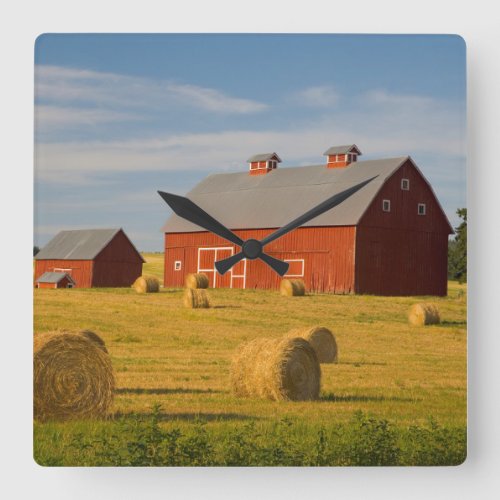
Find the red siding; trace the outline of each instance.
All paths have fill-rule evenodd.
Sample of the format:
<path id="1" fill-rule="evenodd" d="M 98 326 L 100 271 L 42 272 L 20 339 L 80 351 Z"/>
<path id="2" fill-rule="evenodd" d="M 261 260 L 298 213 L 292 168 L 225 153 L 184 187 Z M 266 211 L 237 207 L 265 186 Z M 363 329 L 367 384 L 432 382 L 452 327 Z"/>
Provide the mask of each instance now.
<path id="1" fill-rule="evenodd" d="M 93 275 L 92 286 L 99 287 L 123 287 L 130 286 L 142 273 L 142 266 L 143 262 L 141 257 L 121 230 L 111 241 L 96 257 L 94 261 L 94 271 Z"/>
<path id="2" fill-rule="evenodd" d="M 92 279 L 93 262 L 89 260 L 35 260 L 35 281 L 43 274 L 46 272 L 53 272 L 58 269 L 63 270 L 69 274 L 75 282 L 75 287 L 84 288 L 91 287 Z"/>
<path id="3" fill-rule="evenodd" d="M 344 168 L 357 160 L 357 156 L 353 154 L 349 156 L 346 154 L 341 154 L 337 155 L 328 155 L 327 166 L 329 168 Z"/>
<path id="4" fill-rule="evenodd" d="M 35 260 L 35 280 L 39 278 L 43 273 L 57 269 L 63 269 L 70 274 L 75 283 L 75 287 L 81 288 L 100 287 L 113 287 L 130 286 L 142 273 L 142 258 L 121 230 L 115 236 L 94 260 Z"/>
<path id="5" fill-rule="evenodd" d="M 359 222 L 359 226 L 365 226 L 441 233 L 450 234 L 451 229 L 430 187 L 409 160 L 388 179 Z M 383 199 L 389 199 L 391 203 L 391 212 L 382 212 L 382 203 Z M 426 216 L 419 216 L 417 210 L 418 203 L 426 203 Z M 409 191 L 401 190 L 401 182 L 402 178 L 410 180 Z"/>
<path id="6" fill-rule="evenodd" d="M 443 233 L 422 232 L 383 228 L 358 227 L 356 242 L 356 293 L 399 296 L 410 295 L 433 295 L 444 296 L 447 292 L 447 261 L 448 235 Z"/>
<path id="7" fill-rule="evenodd" d="M 451 228 L 431 188 L 412 162 L 409 160 L 389 178 L 368 208 L 357 226 L 300 228 L 266 247 L 266 251 L 275 257 L 291 261 L 290 273 L 302 275 L 302 259 L 303 263 L 303 278 L 308 290 L 341 293 L 362 293 L 384 295 L 445 295 L 447 291 L 447 244 Z M 198 258 L 200 248 L 229 247 L 237 254 L 239 248 L 208 232 L 165 234 L 165 286 L 183 286 L 185 275 L 206 268 L 213 287 L 277 288 L 281 278 L 260 260 L 246 261 L 246 272 L 243 262 L 229 276 L 219 277 L 213 270 L 213 263 L 232 252 L 221 249 L 201 252 L 199 265 Z M 261 239 L 274 230 L 268 229 L 234 231 L 244 240 L 250 238 Z M 382 211 L 382 201 L 388 199 L 391 203 L 391 212 Z M 426 203 L 426 215 L 418 215 L 417 208 L 419 203 Z M 409 179 L 409 190 L 401 190 L 401 179 Z M 177 260 L 182 262 L 182 269 L 175 272 L 173 263 Z"/>
<path id="8" fill-rule="evenodd" d="M 250 167 L 250 172 L 249 170 L 250 175 L 259 175 L 266 174 L 270 171 L 272 170 L 267 167 L 267 161 L 263 161 L 259 162 L 251 162 Z"/>
<path id="9" fill-rule="evenodd" d="M 432 191 L 417 169 L 408 161 L 387 181 L 366 211 L 357 228 L 356 247 L 356 293 L 369 293 L 383 295 L 447 295 L 447 249 L 450 227 Z M 391 212 L 383 212 L 382 207 L 383 200 L 391 200 Z M 426 215 L 418 215 L 417 208 L 419 203 L 426 203 Z M 401 189 L 401 179 L 408 179 L 410 183 L 407 191 Z"/>
<path id="10" fill-rule="evenodd" d="M 67 288 L 69 282 L 70 284 L 71 282 L 67 277 L 63 277 L 58 283 L 48 283 L 42 282 L 44 283 L 38 283 L 35 285 L 39 288 L 49 289 L 60 288 Z"/>
<path id="11" fill-rule="evenodd" d="M 39 288 L 46 289 L 52 289 L 56 288 L 55 284 L 53 283 L 38 283 L 35 285 Z"/>
<path id="12" fill-rule="evenodd" d="M 354 251 L 355 227 L 312 227 L 300 228 L 272 243 L 266 247 L 266 252 L 275 257 L 285 260 L 292 260 L 290 273 L 297 274 L 297 269 L 301 270 L 303 261 L 303 278 L 308 290 L 321 292 L 350 293 L 354 292 Z M 217 260 L 227 257 L 232 252 L 221 248 L 231 248 L 235 254 L 240 251 L 238 247 L 208 232 L 178 233 L 165 235 L 165 286 L 183 287 L 185 274 L 196 272 L 200 269 L 212 269 L 216 251 L 207 248 L 220 248 L 217 252 Z M 248 260 L 246 264 L 246 273 L 244 273 L 245 264 L 241 263 L 228 273 L 222 277 L 212 271 L 205 271 L 209 276 L 212 286 L 221 287 L 278 289 L 281 278 L 265 264 L 259 260 Z M 233 231 L 243 239 L 253 238 L 261 239 L 275 229 L 259 229 L 257 230 L 239 230 Z M 182 270 L 175 271 L 174 261 L 182 261 Z M 200 248 L 208 249 L 200 251 L 200 264 L 198 258 Z M 245 278 L 237 277 L 245 274 Z"/>

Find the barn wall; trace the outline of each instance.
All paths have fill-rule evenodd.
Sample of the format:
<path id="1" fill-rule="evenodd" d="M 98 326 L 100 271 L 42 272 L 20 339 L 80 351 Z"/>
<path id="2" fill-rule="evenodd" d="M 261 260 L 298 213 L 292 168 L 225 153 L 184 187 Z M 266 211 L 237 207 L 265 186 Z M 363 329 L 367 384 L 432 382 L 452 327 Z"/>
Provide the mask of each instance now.
<path id="1" fill-rule="evenodd" d="M 92 286 L 99 287 L 115 287 L 130 286 L 142 273 L 142 259 L 128 239 L 122 231 L 119 231 L 111 241 L 96 257 L 94 261 L 94 269 Z"/>
<path id="2" fill-rule="evenodd" d="M 54 283 L 38 283 L 37 286 L 38 288 L 47 289 L 52 289 L 56 288 Z"/>
<path id="3" fill-rule="evenodd" d="M 367 209 L 360 221 L 359 226 L 376 227 L 427 232 L 444 233 L 449 234 L 451 230 L 447 220 L 440 207 L 431 189 L 411 162 L 407 161 L 404 165 L 397 170 L 387 181 Z M 385 198 L 391 201 L 391 212 L 382 211 L 382 203 Z M 410 181 L 410 191 L 401 190 L 401 181 L 404 177 Z M 426 203 L 426 215 L 418 215 L 417 208 L 419 203 Z"/>
<path id="4" fill-rule="evenodd" d="M 303 278 L 308 290 L 321 292 L 350 293 L 354 292 L 354 251 L 355 227 L 314 227 L 300 228 L 266 246 L 266 252 L 279 259 L 297 261 L 291 263 L 290 272 L 300 274 L 302 270 L 301 260 L 304 259 Z M 165 286 L 183 287 L 185 275 L 198 271 L 198 248 L 226 247 L 230 250 L 218 250 L 217 260 L 230 256 L 232 251 L 237 254 L 240 248 L 208 232 L 178 233 L 165 235 L 165 273 L 164 278 Z M 233 268 L 233 278 L 228 274 L 221 276 L 213 272 L 207 272 L 212 286 L 221 287 L 278 289 L 281 280 L 279 276 L 260 260 L 248 260 L 245 274 L 243 261 Z M 234 230 L 243 240 L 250 238 L 261 239 L 275 230 L 263 229 L 261 230 Z M 213 269 L 214 253 L 202 252 L 200 266 L 204 269 Z M 179 261 L 183 264 L 180 270 L 175 271 L 175 261 Z M 246 274 L 246 279 L 234 277 Z"/>
<path id="5" fill-rule="evenodd" d="M 64 269 L 69 274 L 75 282 L 75 287 L 82 288 L 88 288 L 92 286 L 92 276 L 93 262 L 89 260 L 35 260 L 35 281 L 43 274 L 46 272 L 52 272 L 56 269 Z"/>
<path id="6" fill-rule="evenodd" d="M 447 295 L 447 256 L 449 225 L 431 189 L 411 162 L 407 162 L 389 179 L 370 205 L 363 216 L 357 229 L 356 246 L 356 293 L 365 293 L 381 295 Z M 391 212 L 383 212 L 382 203 L 385 198 L 391 201 Z M 426 215 L 418 215 L 417 208 L 419 203 L 426 203 Z M 407 191 L 401 189 L 402 178 L 409 179 L 411 188 Z"/>
<path id="7" fill-rule="evenodd" d="M 57 285 L 58 288 L 67 288 L 67 287 L 70 282 L 70 280 L 66 277 L 65 277 L 61 279 Z"/>
<path id="8" fill-rule="evenodd" d="M 136 279 L 142 274 L 142 263 L 132 262 L 95 261 L 94 266 L 93 281 L 92 286 L 97 287 L 126 287 L 131 286 Z"/>
<path id="9" fill-rule="evenodd" d="M 370 228 L 362 227 L 357 230 L 356 246 L 357 252 L 356 271 L 356 293 L 383 295 L 434 295 L 443 296 L 447 294 L 447 264 L 448 236 L 443 233 L 437 233 L 381 228 Z"/>

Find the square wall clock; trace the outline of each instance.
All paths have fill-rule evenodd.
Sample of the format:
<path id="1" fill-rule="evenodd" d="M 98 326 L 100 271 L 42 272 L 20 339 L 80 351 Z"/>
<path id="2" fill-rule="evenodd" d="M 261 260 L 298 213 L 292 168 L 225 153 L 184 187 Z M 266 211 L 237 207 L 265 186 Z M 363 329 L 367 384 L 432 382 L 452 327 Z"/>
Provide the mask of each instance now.
<path id="1" fill-rule="evenodd" d="M 467 402 L 467 213 L 465 176 L 466 82 L 465 41 L 457 35 L 213 34 L 43 34 L 35 41 L 35 165 L 33 409 L 35 461 L 46 466 L 374 466 L 458 465 L 466 459 Z"/>

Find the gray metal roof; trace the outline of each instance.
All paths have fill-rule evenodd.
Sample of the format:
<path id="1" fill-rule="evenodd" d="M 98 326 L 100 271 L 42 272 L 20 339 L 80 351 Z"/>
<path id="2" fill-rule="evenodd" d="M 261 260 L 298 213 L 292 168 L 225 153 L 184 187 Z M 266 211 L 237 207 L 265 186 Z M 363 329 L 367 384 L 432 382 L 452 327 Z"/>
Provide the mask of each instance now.
<path id="1" fill-rule="evenodd" d="M 44 274 L 39 277 L 36 281 L 36 282 L 41 283 L 57 283 L 61 281 L 64 277 L 68 277 L 70 281 L 74 283 L 73 279 L 71 277 L 68 273 L 62 272 L 45 272 Z"/>
<path id="2" fill-rule="evenodd" d="M 112 229 L 94 229 L 61 231 L 35 256 L 35 260 L 56 259 L 89 260 L 94 259 L 108 244 L 115 236 L 119 232 L 124 230 L 114 228 Z"/>
<path id="3" fill-rule="evenodd" d="M 379 176 L 335 208 L 308 222 L 305 226 L 329 226 L 356 225 L 369 205 L 385 182 L 409 157 L 396 158 L 356 162 L 345 168 L 329 169 L 323 165 L 276 169 L 264 175 L 252 176 L 247 172 L 210 175 L 200 183 L 186 196 L 230 229 L 278 228 L 282 226 L 337 193 L 377 175 Z M 198 232 L 204 229 L 173 214 L 161 229 L 165 232 Z"/>
<path id="4" fill-rule="evenodd" d="M 251 157 L 246 161 L 249 162 L 266 161 L 271 159 L 276 156 L 278 162 L 281 162 L 281 160 L 277 154 L 278 153 L 272 152 L 274 153 L 268 153 L 258 154 Z"/>
<path id="5" fill-rule="evenodd" d="M 362 154 L 358 147 L 354 144 L 349 145 L 335 146 L 334 146 L 325 151 L 324 155 L 346 154 L 350 152 L 352 149 L 356 149 L 360 155 Z"/>

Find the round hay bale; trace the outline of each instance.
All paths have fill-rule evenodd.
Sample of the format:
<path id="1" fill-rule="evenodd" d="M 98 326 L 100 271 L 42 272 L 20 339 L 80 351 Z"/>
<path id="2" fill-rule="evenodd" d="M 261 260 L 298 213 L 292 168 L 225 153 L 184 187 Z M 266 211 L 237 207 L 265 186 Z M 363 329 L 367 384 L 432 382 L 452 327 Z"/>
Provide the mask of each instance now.
<path id="1" fill-rule="evenodd" d="M 205 289 L 209 287 L 209 280 L 207 275 L 203 273 L 191 273 L 186 276 L 185 280 L 185 284 L 186 288 L 191 289 Z"/>
<path id="2" fill-rule="evenodd" d="M 41 421 L 95 418 L 101 418 L 105 416 L 113 400 L 113 393 L 115 384 L 110 357 L 98 342 L 89 338 L 88 333 L 50 332 L 34 335 L 34 418 Z"/>
<path id="3" fill-rule="evenodd" d="M 334 335 L 328 328 L 319 326 L 309 328 L 291 330 L 287 335 L 287 337 L 299 337 L 303 338 L 311 344 L 318 358 L 319 363 L 338 363 L 338 346 Z"/>
<path id="4" fill-rule="evenodd" d="M 302 279 L 282 279 L 280 286 L 280 292 L 282 296 L 305 296 L 305 285 Z"/>
<path id="5" fill-rule="evenodd" d="M 183 302 L 186 308 L 209 308 L 210 304 L 207 292 L 203 289 L 193 289 L 187 288 L 184 293 Z"/>
<path id="6" fill-rule="evenodd" d="M 106 353 L 108 353 L 108 351 L 105 345 L 105 343 L 99 335 L 92 331 L 86 329 L 78 332 L 78 335 L 80 335 L 95 343 L 95 345 Z M 67 332 L 70 333 L 72 332 Z"/>
<path id="7" fill-rule="evenodd" d="M 246 397 L 259 397 L 278 401 L 283 400 L 303 401 L 319 399 L 321 372 L 319 362 L 312 346 L 305 339 L 297 338 L 265 339 L 257 339 L 242 345 L 237 351 L 233 359 L 231 367 L 231 384 L 233 393 L 237 396 Z"/>
<path id="8" fill-rule="evenodd" d="M 427 303 L 418 303 L 420 304 L 415 304 L 411 307 L 408 315 L 408 319 L 410 324 L 416 326 L 421 326 L 440 323 L 440 318 L 439 311 L 436 305 Z"/>
<path id="9" fill-rule="evenodd" d="M 160 286 L 159 281 L 156 277 L 152 276 L 142 276 L 138 278 L 135 281 L 132 286 L 138 293 L 155 293 L 159 292 L 159 288 Z"/>

